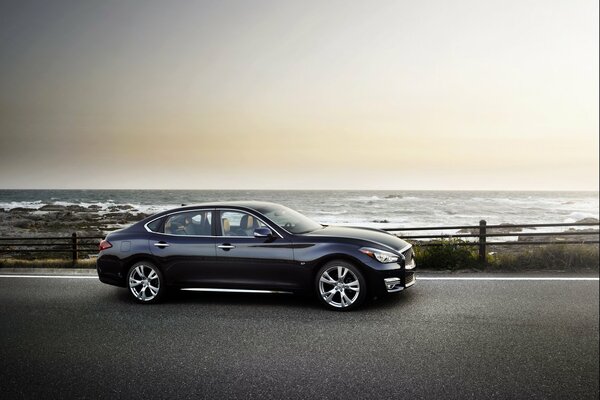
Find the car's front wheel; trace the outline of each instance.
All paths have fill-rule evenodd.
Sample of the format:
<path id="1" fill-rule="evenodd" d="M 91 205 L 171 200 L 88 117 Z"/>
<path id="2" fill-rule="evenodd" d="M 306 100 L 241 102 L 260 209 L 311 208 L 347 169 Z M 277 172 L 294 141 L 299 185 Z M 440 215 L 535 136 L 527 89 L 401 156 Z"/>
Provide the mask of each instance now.
<path id="1" fill-rule="evenodd" d="M 166 290 L 163 275 L 157 267 L 151 263 L 143 261 L 135 264 L 129 270 L 127 278 L 129 291 L 135 300 L 145 304 L 158 302 L 163 296 Z"/>
<path id="2" fill-rule="evenodd" d="M 344 311 L 353 309 L 361 305 L 364 301 L 367 294 L 366 281 L 363 275 L 357 267 L 348 262 L 340 260 L 335 260 L 327 263 L 317 273 L 315 282 L 317 295 L 320 302 L 328 308 L 333 310 Z"/>

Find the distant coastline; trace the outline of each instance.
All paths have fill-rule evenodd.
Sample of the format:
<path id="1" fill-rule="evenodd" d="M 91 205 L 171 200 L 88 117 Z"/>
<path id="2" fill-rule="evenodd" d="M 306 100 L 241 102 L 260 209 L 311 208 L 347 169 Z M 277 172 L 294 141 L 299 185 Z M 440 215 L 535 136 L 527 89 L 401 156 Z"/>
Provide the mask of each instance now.
<path id="1" fill-rule="evenodd" d="M 598 219 L 598 192 L 430 191 L 336 191 L 190 190 L 16 190 L 0 190 L 0 234 L 14 236 L 41 235 L 49 233 L 69 234 L 75 231 L 87 234 L 99 234 L 125 226 L 156 212 L 186 204 L 192 204 L 205 202 L 249 199 L 271 201 L 287 205 L 322 223 L 382 227 L 396 227 L 477 224 L 480 219 L 486 219 L 490 223 L 544 223 L 575 222 L 587 218 Z"/>

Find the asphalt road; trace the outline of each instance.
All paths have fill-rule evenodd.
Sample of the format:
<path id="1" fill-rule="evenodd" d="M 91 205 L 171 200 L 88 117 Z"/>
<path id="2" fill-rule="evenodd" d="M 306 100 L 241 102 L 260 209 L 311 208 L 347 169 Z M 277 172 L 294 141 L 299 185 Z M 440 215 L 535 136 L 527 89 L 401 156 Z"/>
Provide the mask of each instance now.
<path id="1" fill-rule="evenodd" d="M 422 280 L 401 295 L 379 300 L 358 311 L 347 313 L 328 312 L 309 299 L 288 295 L 252 295 L 179 292 L 163 304 L 151 306 L 138 305 L 129 300 L 125 290 L 104 285 L 94 279 L 0 278 L 0 398 L 257 398 L 326 399 L 407 398 L 540 398 L 599 398 L 599 336 L 598 281 L 474 281 Z"/>

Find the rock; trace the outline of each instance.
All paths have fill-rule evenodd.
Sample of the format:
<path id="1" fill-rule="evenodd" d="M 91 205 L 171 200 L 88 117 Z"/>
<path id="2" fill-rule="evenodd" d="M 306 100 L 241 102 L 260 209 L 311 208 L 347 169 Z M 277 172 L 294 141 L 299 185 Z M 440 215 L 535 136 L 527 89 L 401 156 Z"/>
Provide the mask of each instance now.
<path id="1" fill-rule="evenodd" d="M 140 216 L 127 212 L 112 212 L 104 215 L 103 218 L 104 221 L 110 220 L 123 221 L 129 221 L 129 222 L 141 220 Z M 123 222 L 119 222 L 117 223 L 121 223 Z"/>
<path id="2" fill-rule="evenodd" d="M 514 227 L 514 224 L 505 223 L 501 223 L 499 228 L 487 228 L 493 230 L 493 233 L 507 233 L 518 232 L 522 232 L 523 229 L 519 227 Z"/>
<path id="3" fill-rule="evenodd" d="M 142 219 L 139 215 L 133 214 L 128 212 L 126 213 L 125 214 L 125 219 L 130 222 L 136 222 Z"/>
<path id="4" fill-rule="evenodd" d="M 16 213 L 29 212 L 33 211 L 33 210 L 26 208 L 21 207 L 17 207 L 9 210 L 10 213 Z"/>
<path id="5" fill-rule="evenodd" d="M 390 222 L 386 219 L 381 219 L 383 220 L 372 220 L 372 222 L 377 223 L 388 223 Z"/>
<path id="6" fill-rule="evenodd" d="M 32 221 L 26 220 L 19 220 L 12 224 L 12 225 L 17 228 L 26 229 L 32 228 L 34 224 Z"/>
<path id="7" fill-rule="evenodd" d="M 522 242 L 528 242 L 537 241 L 541 239 L 539 237 L 531 236 L 518 236 L 517 241 Z M 545 241 L 546 240 L 553 240 L 553 238 L 549 237 L 543 237 Z"/>
<path id="8" fill-rule="evenodd" d="M 88 210 L 92 210 L 96 211 L 101 210 L 102 207 L 98 205 L 93 205 L 95 204 L 88 206 Z"/>
<path id="9" fill-rule="evenodd" d="M 108 211 L 112 212 L 123 211 L 134 210 L 134 207 L 133 207 L 129 205 L 125 204 L 123 205 L 113 205 L 109 207 L 108 206 Z"/>
<path id="10" fill-rule="evenodd" d="M 598 219 L 590 217 L 588 217 L 577 221 L 576 223 L 599 223 L 600 221 Z"/>
<path id="11" fill-rule="evenodd" d="M 85 214 L 80 214 L 78 215 L 81 219 L 86 221 L 89 222 L 95 221 L 101 218 L 101 216 L 97 214 L 93 213 L 87 213 Z"/>
<path id="12" fill-rule="evenodd" d="M 56 218 L 59 219 L 68 220 L 72 219 L 74 215 L 73 212 L 69 211 L 64 211 L 66 212 L 59 212 L 56 214 Z"/>
<path id="13" fill-rule="evenodd" d="M 566 230 L 569 232 L 594 232 L 598 229 L 597 228 L 592 226 L 593 227 L 581 228 L 570 228 Z"/>
<path id="14" fill-rule="evenodd" d="M 87 212 L 91 211 L 87 208 L 79 205 L 70 205 L 66 207 L 67 210 L 75 212 Z"/>
<path id="15" fill-rule="evenodd" d="M 48 204 L 43 206 L 38 209 L 40 211 L 62 211 L 66 209 L 66 207 L 61 205 L 52 204 Z"/>
<path id="16" fill-rule="evenodd" d="M 505 233 L 522 232 L 523 229 L 519 227 L 515 227 L 515 224 L 505 223 L 500 223 L 498 228 L 487 227 L 487 233 Z M 458 233 L 462 233 L 479 234 L 479 228 L 472 228 L 470 229 L 461 229 L 456 232 Z M 536 228 L 528 228 L 534 230 Z"/>

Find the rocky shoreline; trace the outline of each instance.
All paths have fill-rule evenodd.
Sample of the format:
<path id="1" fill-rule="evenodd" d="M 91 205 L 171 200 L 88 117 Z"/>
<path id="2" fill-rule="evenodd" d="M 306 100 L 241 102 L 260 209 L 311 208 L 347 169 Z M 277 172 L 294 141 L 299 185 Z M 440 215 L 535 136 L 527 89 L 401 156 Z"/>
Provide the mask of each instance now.
<path id="1" fill-rule="evenodd" d="M 0 209 L 0 237 L 38 237 L 52 235 L 68 236 L 75 232 L 79 235 L 86 236 L 101 236 L 109 232 L 131 224 L 145 218 L 149 215 L 139 211 L 128 205 L 115 205 L 105 209 L 93 204 L 87 207 L 76 205 L 70 205 L 66 206 L 54 204 L 48 204 L 35 209 L 18 207 L 8 210 Z"/>
<path id="2" fill-rule="evenodd" d="M 585 227 L 571 227 L 565 230 L 564 234 L 546 235 L 541 236 L 533 235 L 526 235 L 523 228 L 515 226 L 514 224 L 500 224 L 500 227 L 492 228 L 487 228 L 487 233 L 492 233 L 496 234 L 505 233 L 524 233 L 515 238 L 519 242 L 557 241 L 591 241 L 598 240 L 598 233 L 593 233 L 599 229 L 593 226 Z M 595 218 L 585 218 L 577 221 L 576 223 L 597 223 L 600 221 Z M 479 234 L 479 229 L 460 229 L 457 233 L 462 233 Z M 590 235 L 570 235 L 569 232 L 580 232 L 578 233 L 590 232 Z M 530 231 L 536 231 L 537 229 L 533 227 L 526 229 Z M 559 229 L 558 227 L 552 229 L 555 231 Z M 489 242 L 493 242 L 493 240 L 488 240 Z M 504 237 L 501 237 L 504 241 Z"/>
<path id="3" fill-rule="evenodd" d="M 10 209 L 0 208 L 0 237 L 38 237 L 52 235 L 69 236 L 74 232 L 82 236 L 102 236 L 109 232 L 129 225 L 145 218 L 150 215 L 139 210 L 128 204 L 112 205 L 107 208 L 103 208 L 97 205 L 82 206 L 74 205 L 45 204 L 37 208 L 30 208 L 18 207 Z M 583 236 L 558 235 L 554 236 L 542 236 L 547 240 L 567 240 L 571 239 L 592 240 L 599 238 L 597 233 Z M 488 229 L 488 233 L 518 233 L 524 230 L 511 224 L 500 224 L 504 227 Z M 541 237 L 523 235 L 516 239 L 520 241 L 537 241 Z M 566 232 L 577 230 L 593 232 L 597 227 L 592 226 L 584 228 L 568 228 Z M 584 218 L 576 223 L 598 223 L 598 219 L 592 218 Z M 457 233 L 466 233 L 479 234 L 479 229 L 461 229 Z M 384 222 L 384 219 L 377 222 Z"/>

